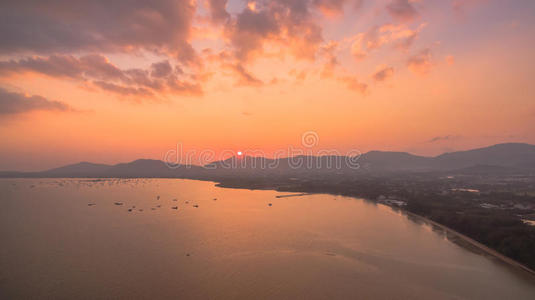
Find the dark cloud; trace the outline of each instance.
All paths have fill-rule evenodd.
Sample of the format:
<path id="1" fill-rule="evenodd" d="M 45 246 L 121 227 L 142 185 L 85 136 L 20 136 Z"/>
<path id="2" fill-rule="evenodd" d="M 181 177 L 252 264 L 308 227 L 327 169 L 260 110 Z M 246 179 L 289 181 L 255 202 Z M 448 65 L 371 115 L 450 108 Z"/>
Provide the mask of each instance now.
<path id="1" fill-rule="evenodd" d="M 39 110 L 44 111 L 73 111 L 73 109 L 68 105 L 62 102 L 49 100 L 41 96 L 36 95 L 28 96 L 21 93 L 10 92 L 0 87 L 0 117 L 3 115 L 10 115 Z"/>
<path id="2" fill-rule="evenodd" d="M 72 56 L 61 56 L 53 55 L 47 58 L 37 57 L 26 58 L 17 61 L 13 60 L 5 61 L 0 62 L 0 74 L 4 75 L 12 73 L 20 73 L 30 71 L 44 74 L 55 77 L 63 77 L 80 78 L 82 75 L 82 71 L 79 67 L 80 63 L 78 59 Z"/>
<path id="3" fill-rule="evenodd" d="M 103 79 L 108 80 L 121 80 L 126 81 L 127 79 L 123 71 L 118 68 L 109 61 L 105 56 L 101 55 L 94 54 L 92 55 L 86 55 L 79 58 L 78 68 L 79 72 L 83 74 L 88 77 Z M 75 66 L 77 64 L 71 64 L 71 66 Z M 72 60 L 72 56 L 70 59 Z"/>
<path id="4" fill-rule="evenodd" d="M 134 87 L 122 86 L 117 84 L 101 81 L 94 81 L 93 83 L 97 86 L 103 90 L 114 93 L 119 94 L 123 96 L 133 96 L 152 97 L 153 93 L 147 89 L 145 88 L 138 88 Z"/>
<path id="5" fill-rule="evenodd" d="M 314 1 L 308 0 L 261 0 L 255 2 L 255 8 L 246 7 L 242 12 L 238 13 L 236 17 L 227 29 L 227 35 L 234 50 L 234 54 L 238 60 L 244 62 L 250 59 L 257 53 L 262 53 L 263 47 L 266 42 L 278 43 L 279 45 L 283 45 L 282 49 L 287 51 L 295 57 L 313 59 L 319 46 L 323 40 L 320 26 L 316 22 L 312 15 L 311 10 L 315 8 Z M 321 5 L 325 5 L 326 1 Z"/>
<path id="6" fill-rule="evenodd" d="M 12 60 L 0 62 L 0 76 L 8 76 L 12 74 L 28 72 L 38 73 L 53 77 L 72 79 L 91 82 L 96 86 L 106 91 L 122 95 L 154 96 L 158 94 L 173 93 L 192 94 L 197 95 L 202 93 L 202 89 L 194 77 L 184 74 L 182 70 L 178 68 L 173 69 L 168 60 L 152 64 L 148 70 L 138 68 L 122 70 L 115 66 L 105 57 L 101 55 L 86 55 L 79 58 L 68 55 L 53 55 L 48 57 L 32 57 L 19 60 Z"/>
<path id="7" fill-rule="evenodd" d="M 152 51 L 169 53 L 184 62 L 195 61 L 195 52 L 188 41 L 191 31 L 191 24 L 195 14 L 195 6 L 192 1 L 159 0 L 145 1 L 115 0 L 116 1 L 97 0 L 88 1 L 82 0 L 27 0 L 23 1 L 11 0 L 2 0 L 0 4 L 0 54 L 27 53 L 36 54 L 69 53 L 84 51 L 122 52 L 142 49 Z"/>
<path id="8" fill-rule="evenodd" d="M 256 58 L 265 54 L 264 48 L 267 44 L 272 49 L 278 49 L 276 55 L 283 57 L 289 55 L 299 59 L 315 60 L 323 42 L 322 32 L 317 16 L 314 11 L 318 12 L 319 8 L 328 6 L 334 9 L 342 8 L 344 4 L 353 1 L 347 0 L 259 0 L 247 6 L 228 21 L 225 28 L 225 36 L 229 45 L 229 52 L 225 51 L 216 55 L 210 51 L 201 51 L 202 55 L 210 61 L 218 62 L 224 67 L 231 70 L 237 77 L 240 85 L 260 85 L 264 82 L 246 69 Z M 337 63 L 336 57 L 332 57 L 330 61 L 332 66 Z"/>
<path id="9" fill-rule="evenodd" d="M 253 11 L 249 9 L 245 9 L 244 11 L 237 16 L 237 20 L 236 25 L 240 31 L 245 32 L 256 34 L 262 37 L 265 37 L 270 34 L 275 34 L 279 32 L 280 28 L 279 24 L 274 14 L 271 14 L 269 10 Z"/>
<path id="10" fill-rule="evenodd" d="M 230 20 L 230 14 L 226 11 L 227 0 L 208 0 L 208 6 L 210 13 L 211 18 L 213 22 L 217 24 L 221 23 L 225 23 Z"/>
<path id="11" fill-rule="evenodd" d="M 151 66 L 152 71 L 151 72 L 151 76 L 156 78 L 160 78 L 168 76 L 173 72 L 173 68 L 167 59 L 163 61 L 157 63 L 153 63 Z"/>
<path id="12" fill-rule="evenodd" d="M 0 75 L 4 75 L 13 73 L 32 72 L 41 73 L 53 77 L 64 77 L 81 79 L 85 77 L 89 77 L 101 79 L 112 79 L 127 80 L 123 72 L 112 64 L 103 55 L 87 55 L 79 58 L 69 55 L 54 55 L 47 57 L 31 57 L 19 60 L 0 61 Z"/>
<path id="13" fill-rule="evenodd" d="M 246 8 L 242 13 L 238 14 L 234 25 L 230 30 L 230 40 L 235 49 L 235 54 L 238 59 L 244 61 L 250 58 L 250 56 L 253 52 L 262 48 L 264 40 L 270 36 L 277 36 L 280 29 L 279 25 L 273 15 L 267 11 L 256 12 Z"/>
<path id="14" fill-rule="evenodd" d="M 0 56 L 5 57 L 28 57 L 23 59 L 0 61 L 0 76 L 26 72 L 34 72 L 53 77 L 79 80 L 85 85 L 121 95 L 136 95 L 155 98 L 160 94 L 173 93 L 202 94 L 201 83 L 208 76 L 204 73 L 205 62 L 203 53 L 198 53 L 190 44 L 197 7 L 196 1 L 163 0 L 145 1 L 119 0 L 115 1 L 91 0 L 29 0 L 23 1 L 5 0 L 0 2 Z M 228 0 L 205 0 L 210 16 L 210 30 L 216 25 L 224 29 L 225 49 L 230 57 L 219 63 L 232 70 L 242 84 L 259 85 L 264 83 L 248 70 L 253 60 L 259 55 L 265 54 L 264 49 L 276 49 L 275 55 L 282 57 L 289 55 L 299 59 L 315 60 L 324 42 L 321 25 L 321 14 L 341 14 L 346 7 L 359 8 L 363 0 L 256 0 L 253 5 L 247 5 L 239 12 L 231 14 L 227 10 Z M 144 53 L 146 51 L 169 58 L 153 64 L 145 69 L 120 69 L 101 54 L 85 55 L 85 53 Z M 329 56 L 324 74 L 330 73 L 339 64 L 335 54 Z"/>
<path id="15" fill-rule="evenodd" d="M 202 88 L 200 84 L 198 83 L 194 83 L 186 81 L 182 81 L 173 76 L 169 76 L 171 77 L 167 77 L 167 83 L 166 81 L 167 89 L 168 89 L 170 93 L 178 94 L 199 95 L 203 94 Z"/>
<path id="16" fill-rule="evenodd" d="M 394 69 L 393 67 L 383 66 L 384 67 L 380 67 L 372 76 L 375 81 L 379 82 L 384 81 L 390 78 L 394 75 Z"/>
<path id="17" fill-rule="evenodd" d="M 452 140 L 460 138 L 460 136 L 452 135 L 447 135 L 443 136 L 437 136 L 427 141 L 428 143 L 432 143 L 436 142 Z"/>
<path id="18" fill-rule="evenodd" d="M 395 19 L 399 21 L 406 22 L 411 21 L 420 15 L 409 0 L 392 0 L 386 7 L 389 14 Z"/>

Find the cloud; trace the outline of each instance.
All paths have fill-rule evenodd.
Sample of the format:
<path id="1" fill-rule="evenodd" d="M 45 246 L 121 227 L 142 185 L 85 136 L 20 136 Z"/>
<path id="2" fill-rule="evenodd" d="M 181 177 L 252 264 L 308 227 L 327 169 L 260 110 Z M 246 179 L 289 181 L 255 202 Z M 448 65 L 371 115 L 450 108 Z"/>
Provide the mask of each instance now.
<path id="1" fill-rule="evenodd" d="M 284 55 L 289 54 L 300 59 L 314 59 L 315 54 L 323 40 L 321 28 L 313 17 L 311 12 L 315 7 L 313 1 L 307 0 L 261 0 L 254 2 L 255 6 L 249 5 L 244 10 L 237 14 L 232 23 L 226 29 L 226 35 L 233 49 L 234 57 L 244 63 L 254 59 L 256 55 L 263 54 L 265 44 L 277 47 Z"/>
<path id="2" fill-rule="evenodd" d="M 395 48 L 402 51 L 407 51 L 418 37 L 421 31 L 428 25 L 425 23 L 420 24 L 416 29 L 412 29 L 404 24 L 394 25 L 389 23 L 384 25 L 371 27 L 368 31 L 357 34 L 354 38 L 354 40 L 351 46 L 351 54 L 358 60 L 364 59 L 366 57 L 373 51 L 378 49 L 386 45 L 390 44 Z"/>
<path id="3" fill-rule="evenodd" d="M 0 116 L 11 115 L 34 111 L 61 111 L 65 112 L 70 111 L 75 111 L 70 106 L 62 102 L 49 100 L 44 97 L 38 95 L 28 96 L 22 93 L 10 92 L 0 87 Z"/>
<path id="4" fill-rule="evenodd" d="M 257 86 L 261 85 L 264 83 L 259 79 L 257 78 L 246 70 L 245 69 L 241 64 L 236 64 L 231 66 L 231 69 L 238 75 L 239 81 L 238 79 L 238 84 L 242 85 Z"/>
<path id="5" fill-rule="evenodd" d="M 347 3 L 353 3 L 353 8 L 356 10 L 361 8 L 363 0 L 313 0 L 313 5 L 317 8 L 324 14 L 329 16 L 338 15 L 343 13 L 344 7 Z"/>
<path id="6" fill-rule="evenodd" d="M 394 47 L 400 50 L 405 51 L 409 49 L 413 44 L 416 39 L 418 39 L 419 35 L 423 29 L 427 26 L 427 23 L 421 23 L 416 29 L 412 29 L 403 24 L 395 25 L 389 24 L 381 26 L 381 31 L 388 35 L 389 41 L 393 43 Z"/>
<path id="7" fill-rule="evenodd" d="M 229 21 L 230 19 L 230 14 L 226 11 L 227 0 L 209 0 L 207 1 L 211 19 L 215 24 L 225 23 Z"/>
<path id="8" fill-rule="evenodd" d="M 15 73 L 32 72 L 44 74 L 53 77 L 64 77 L 81 79 L 85 77 L 92 77 L 102 79 L 125 79 L 123 72 L 108 61 L 107 58 L 101 55 L 87 55 L 79 58 L 69 55 L 53 55 L 48 57 L 31 57 L 19 60 L 0 61 L 0 75 L 3 75 Z"/>
<path id="9" fill-rule="evenodd" d="M 326 61 L 320 74 L 322 78 L 330 78 L 334 76 L 335 69 L 339 64 L 337 57 L 337 52 L 339 45 L 339 43 L 335 41 L 331 41 L 324 45 L 320 49 L 320 54 L 325 57 Z"/>
<path id="10" fill-rule="evenodd" d="M 103 90 L 114 93 L 124 96 L 134 96 L 151 97 L 155 95 L 152 92 L 145 88 L 129 87 L 107 82 L 101 81 L 94 81 L 93 84 Z"/>
<path id="11" fill-rule="evenodd" d="M 406 0 L 392 0 L 386 7 L 387 12 L 391 15 L 391 17 L 398 21 L 405 22 L 409 22 L 413 20 L 419 16 L 418 11 L 414 7 L 412 3 L 414 1 Z"/>
<path id="12" fill-rule="evenodd" d="M 269 11 L 253 11 L 248 8 L 238 15 L 233 27 L 231 29 L 230 38 L 235 50 L 235 54 L 238 59 L 245 61 L 249 59 L 254 51 L 261 50 L 264 40 L 271 36 L 278 36 L 280 29 L 278 22 Z"/>
<path id="13" fill-rule="evenodd" d="M 332 77 L 334 68 L 339 63 L 331 42 L 325 43 L 322 34 L 321 17 L 326 11 L 338 13 L 342 13 L 345 5 L 353 4 L 357 6 L 362 1 L 352 0 L 259 0 L 257 1 L 248 1 L 241 11 L 230 16 L 224 27 L 224 34 L 227 51 L 223 51 L 218 55 L 203 51 L 202 55 L 207 54 L 211 62 L 218 62 L 224 67 L 231 70 L 237 77 L 240 84 L 247 85 L 259 85 L 264 83 L 247 69 L 254 63 L 257 58 L 269 56 L 284 59 L 289 56 L 299 60 L 306 60 L 313 61 L 326 59 L 323 75 Z"/>
<path id="14" fill-rule="evenodd" d="M 100 89 L 120 95 L 127 96 L 133 95 L 147 97 L 152 97 L 158 94 L 176 93 L 183 94 L 198 95 L 202 94 L 202 89 L 194 76 L 187 76 L 179 67 L 173 68 L 168 60 L 153 63 L 148 70 L 136 68 L 123 70 L 112 64 L 104 55 L 92 54 L 79 57 L 68 55 L 54 55 L 47 57 L 31 57 L 19 60 L 0 61 L 0 76 L 5 76 L 30 72 L 41 74 L 56 78 L 66 78 L 91 83 Z"/>
<path id="15" fill-rule="evenodd" d="M 360 33 L 355 37 L 350 50 L 353 57 L 357 60 L 361 60 L 365 58 L 368 54 L 367 50 L 367 46 L 365 46 L 364 39 L 365 36 L 364 33 Z"/>
<path id="16" fill-rule="evenodd" d="M 170 54 L 186 64 L 196 60 L 196 54 L 189 42 L 192 22 L 196 9 L 194 1 L 157 0 L 152 1 L 106 0 L 52 0 L 48 1 L 34 0 L 21 1 L 11 0 L 0 1 L 0 18 L 2 22 L 0 29 L 0 54 L 31 54 L 48 55 L 54 53 L 93 52 L 129 52 L 139 50 Z"/>
<path id="17" fill-rule="evenodd" d="M 354 91 L 364 94 L 367 92 L 368 86 L 367 84 L 363 83 L 360 82 L 356 77 L 352 76 L 343 76 L 338 78 L 338 80 L 346 84 L 347 88 Z"/>
<path id="18" fill-rule="evenodd" d="M 460 137 L 461 136 L 453 135 L 446 135 L 444 136 L 438 136 L 434 137 L 427 141 L 429 143 L 433 143 L 442 141 L 446 141 L 450 140 L 459 139 Z"/>
<path id="19" fill-rule="evenodd" d="M 183 94 L 195 96 L 199 96 L 203 94 L 202 86 L 198 83 L 193 83 L 191 82 L 178 80 L 176 77 L 171 76 L 167 78 L 166 87 L 168 91 L 174 94 Z M 204 80 L 205 75 L 203 74 L 202 76 L 195 77 L 200 79 L 198 80 Z M 207 78 L 210 75 L 206 75 Z"/>
<path id="20" fill-rule="evenodd" d="M 165 60 L 157 63 L 153 63 L 151 66 L 152 71 L 151 72 L 151 76 L 157 78 L 167 77 L 167 76 L 171 75 L 173 71 L 173 67 L 171 65 L 168 60 Z M 178 71 L 181 72 L 181 71 L 182 70 Z"/>
<path id="21" fill-rule="evenodd" d="M 322 28 L 326 21 L 324 16 L 337 16 L 344 13 L 344 9 L 357 9 L 362 6 L 363 0 L 249 0 L 240 8 L 227 0 L 202 0 L 209 16 L 196 16 L 198 0 L 157 0 L 149 2 L 124 0 L 113 1 L 51 0 L 46 2 L 35 0 L 21 1 L 8 0 L 0 2 L 0 15 L 5 25 L 0 28 L 0 57 L 24 57 L 20 59 L 0 61 L 0 76 L 30 72 L 42 74 L 56 78 L 78 80 L 85 86 L 115 94 L 140 97 L 157 97 L 168 94 L 202 95 L 202 82 L 209 78 L 209 69 L 215 66 L 228 71 L 243 85 L 261 85 L 270 81 L 259 74 L 254 74 L 252 66 L 258 58 L 275 57 L 283 60 L 289 57 L 321 64 L 320 76 L 337 79 L 340 74 L 334 74 L 343 69 L 339 62 L 336 43 L 345 47 L 346 38 L 336 42 L 324 40 Z M 397 20 L 404 20 L 401 24 L 386 24 L 374 27 L 356 36 L 351 49 L 354 57 L 361 58 L 386 45 L 405 51 L 412 46 L 424 24 L 417 28 L 403 22 L 419 15 L 414 6 L 415 0 L 389 0 L 381 4 Z M 149 53 L 146 57 L 165 57 L 165 59 L 143 68 L 130 69 L 119 67 L 110 62 L 106 57 L 117 57 L 117 51 L 123 60 L 126 54 L 135 55 Z M 192 48 L 192 44 L 203 45 L 192 33 L 208 29 L 216 35 L 209 45 L 215 49 L 211 52 Z M 354 90 L 365 90 L 364 84 L 354 80 L 345 80 Z M 218 51 L 226 56 L 213 54 Z"/>
<path id="22" fill-rule="evenodd" d="M 416 54 L 410 57 L 407 61 L 407 65 L 409 69 L 413 72 L 417 74 L 424 75 L 428 74 L 432 68 L 432 64 L 431 59 L 432 57 L 431 50 L 428 48 L 422 50 Z"/>
<path id="23" fill-rule="evenodd" d="M 379 66 L 376 71 L 372 76 L 373 80 L 377 82 L 381 82 L 386 80 L 390 78 L 394 75 L 394 68 L 392 67 L 387 66 L 383 65 L 384 66 Z"/>

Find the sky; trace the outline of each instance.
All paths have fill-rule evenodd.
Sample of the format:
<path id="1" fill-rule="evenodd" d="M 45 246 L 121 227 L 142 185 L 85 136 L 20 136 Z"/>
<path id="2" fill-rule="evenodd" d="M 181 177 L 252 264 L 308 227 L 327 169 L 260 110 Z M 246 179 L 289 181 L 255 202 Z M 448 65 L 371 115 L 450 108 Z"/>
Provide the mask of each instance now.
<path id="1" fill-rule="evenodd" d="M 292 148 L 309 151 L 366 152 L 371 150 L 402 151 L 427 156 L 507 142 L 535 143 L 535 0 L 261 0 L 133 1 L 31 0 L 21 1 L 3 0 L 0 4 L 0 170 L 40 170 L 81 161 L 112 164 L 142 158 L 161 159 L 175 152 L 191 155 L 193 163 L 201 163 L 242 151 L 251 151 L 270 157 Z M 304 140 L 307 134 L 314 136 L 313 145 L 307 145 Z M 202 158 L 208 149 L 213 154 Z"/>

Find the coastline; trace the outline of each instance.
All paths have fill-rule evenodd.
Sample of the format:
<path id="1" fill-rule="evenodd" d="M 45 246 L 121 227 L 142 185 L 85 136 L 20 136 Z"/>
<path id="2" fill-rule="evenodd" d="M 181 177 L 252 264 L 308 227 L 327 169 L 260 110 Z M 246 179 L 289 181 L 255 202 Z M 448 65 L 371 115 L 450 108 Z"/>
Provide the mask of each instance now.
<path id="1" fill-rule="evenodd" d="M 530 275 L 535 279 L 535 271 L 523 264 L 504 255 L 465 235 L 446 226 L 436 222 L 426 217 L 419 215 L 397 206 L 377 202 L 376 200 L 351 194 L 324 192 L 297 190 L 293 190 L 287 187 L 283 188 L 276 185 L 267 185 L 263 184 L 253 185 L 237 185 L 219 180 L 218 178 L 188 178 L 166 177 L 30 177 L 18 177 L 2 177 L 5 178 L 21 178 L 25 179 L 46 178 L 57 179 L 61 178 L 70 179 L 86 179 L 105 178 L 110 179 L 114 178 L 118 179 L 133 178 L 162 179 L 168 179 L 191 180 L 212 182 L 216 187 L 236 189 L 259 190 L 268 190 L 280 192 L 297 193 L 290 195 L 282 195 L 278 198 L 296 197 L 301 196 L 320 194 L 349 197 L 356 199 L 368 201 L 378 204 L 397 209 L 408 217 L 411 217 L 440 229 L 451 236 L 446 236 L 451 242 L 469 251 L 478 250 L 476 253 L 479 255 L 483 255 L 494 258 L 501 262 L 514 268 L 522 271 Z M 450 237 L 458 238 L 460 240 L 456 241 Z"/>
<path id="2" fill-rule="evenodd" d="M 400 209 L 400 211 L 410 216 L 418 219 L 430 225 L 437 227 L 446 233 L 451 235 L 456 238 L 460 239 L 461 241 L 470 245 L 481 251 L 481 255 L 486 255 L 497 259 L 506 264 L 519 269 L 528 273 L 535 276 L 535 271 L 524 265 L 500 253 L 469 237 L 446 226 L 429 219 L 423 216 L 415 214 L 404 209 Z M 455 243 L 464 248 L 467 246 L 453 240 L 448 235 L 448 239 L 452 242 Z"/>
<path id="3" fill-rule="evenodd" d="M 357 196 L 355 195 L 347 195 L 324 192 L 293 191 L 285 189 L 281 189 L 276 186 L 263 186 L 260 188 L 256 188 L 253 186 L 234 186 L 219 181 L 215 181 L 217 187 L 226 188 L 231 188 L 255 190 L 272 190 L 280 192 L 288 192 L 299 193 L 297 196 L 311 195 L 316 194 L 325 194 L 350 197 L 357 199 L 362 199 L 389 207 L 397 209 L 408 216 L 415 218 L 423 222 L 441 229 L 445 233 L 450 235 L 448 238 L 451 242 L 470 251 L 469 247 L 472 247 L 478 250 L 477 254 L 491 257 L 512 267 L 527 273 L 535 277 L 535 270 L 532 269 L 523 264 L 504 255 L 465 235 L 446 226 L 436 222 L 426 217 L 419 215 L 397 206 L 389 205 L 385 203 L 379 203 L 375 200 Z M 460 239 L 456 241 L 450 238 L 453 237 Z"/>

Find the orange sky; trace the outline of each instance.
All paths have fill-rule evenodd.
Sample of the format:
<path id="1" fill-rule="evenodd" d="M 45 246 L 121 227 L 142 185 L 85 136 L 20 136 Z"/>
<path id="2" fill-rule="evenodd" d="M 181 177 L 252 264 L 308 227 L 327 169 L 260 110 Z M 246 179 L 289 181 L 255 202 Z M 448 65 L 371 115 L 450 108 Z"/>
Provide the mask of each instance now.
<path id="1" fill-rule="evenodd" d="M 505 142 L 535 143 L 535 85 L 531 82 L 535 74 L 535 2 L 528 0 L 508 1 L 486 0 L 327 0 L 203 1 L 151 1 L 149 5 L 136 7 L 128 1 L 71 1 L 55 0 L 44 6 L 40 1 L 2 1 L 0 12 L 6 24 L 0 31 L 0 112 L 0 170 L 38 170 L 81 161 L 116 163 L 142 158 L 162 159 L 167 151 L 180 144 L 186 152 L 211 150 L 218 154 L 242 150 L 259 150 L 270 156 L 289 147 L 302 148 L 302 134 L 313 130 L 320 139 L 312 151 L 335 149 L 342 154 L 354 149 L 364 152 L 374 149 L 401 151 L 429 155 Z"/>

